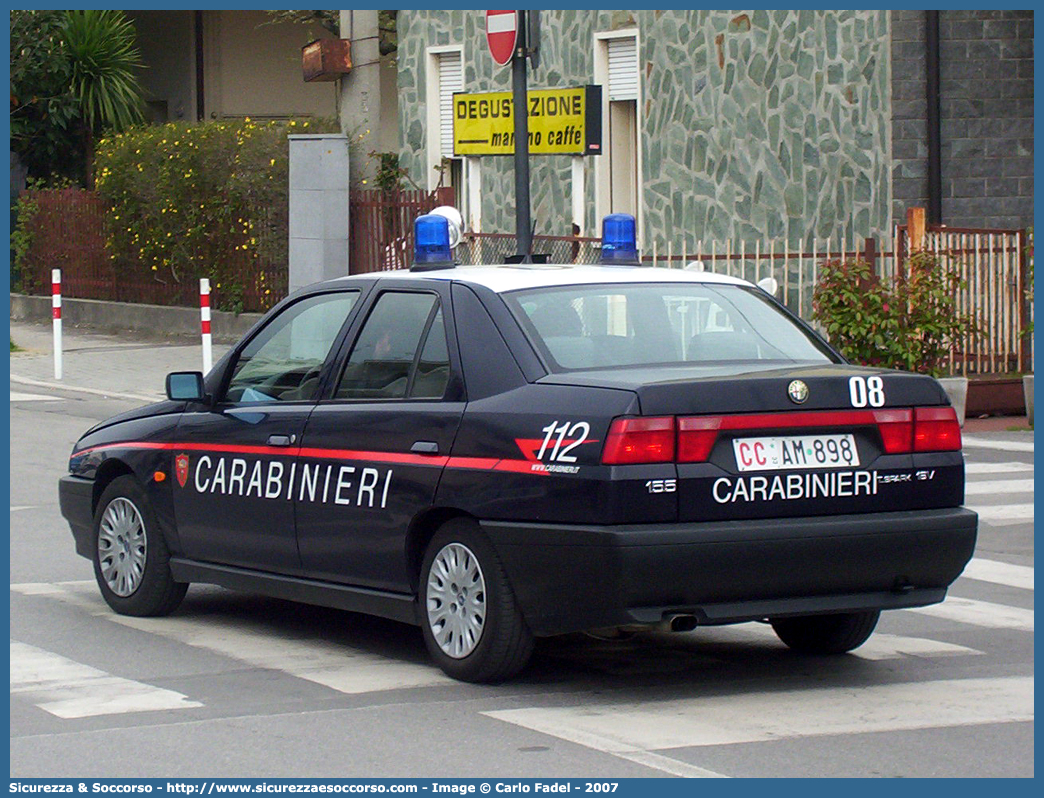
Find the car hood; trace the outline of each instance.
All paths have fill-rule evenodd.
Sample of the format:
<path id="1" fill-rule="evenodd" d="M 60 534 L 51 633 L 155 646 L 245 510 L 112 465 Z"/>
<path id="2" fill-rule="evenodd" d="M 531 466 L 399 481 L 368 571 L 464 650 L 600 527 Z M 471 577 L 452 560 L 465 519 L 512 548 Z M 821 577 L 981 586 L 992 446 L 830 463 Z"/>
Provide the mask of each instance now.
<path id="1" fill-rule="evenodd" d="M 162 401 L 150 404 L 124 412 L 109 418 L 93 426 L 82 435 L 81 439 L 86 437 L 98 431 L 123 422 L 184 411 L 185 403 L 167 400 Z"/>

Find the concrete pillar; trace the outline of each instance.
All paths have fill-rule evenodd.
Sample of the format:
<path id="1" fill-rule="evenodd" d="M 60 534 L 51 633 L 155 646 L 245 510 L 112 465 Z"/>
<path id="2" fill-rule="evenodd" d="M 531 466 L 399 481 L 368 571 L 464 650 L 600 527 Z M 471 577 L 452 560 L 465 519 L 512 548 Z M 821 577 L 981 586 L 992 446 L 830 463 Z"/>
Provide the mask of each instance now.
<path id="1" fill-rule="evenodd" d="M 289 135 L 289 291 L 320 281 L 349 275 L 349 146 L 347 137 L 337 134 Z"/>
<path id="2" fill-rule="evenodd" d="M 352 175 L 356 181 L 369 180 L 375 175 L 377 163 L 368 156 L 371 151 L 381 151 L 381 58 L 379 50 L 378 10 L 340 10 L 340 36 L 351 41 L 352 70 L 340 80 L 339 110 L 341 131 L 351 139 L 350 155 Z"/>

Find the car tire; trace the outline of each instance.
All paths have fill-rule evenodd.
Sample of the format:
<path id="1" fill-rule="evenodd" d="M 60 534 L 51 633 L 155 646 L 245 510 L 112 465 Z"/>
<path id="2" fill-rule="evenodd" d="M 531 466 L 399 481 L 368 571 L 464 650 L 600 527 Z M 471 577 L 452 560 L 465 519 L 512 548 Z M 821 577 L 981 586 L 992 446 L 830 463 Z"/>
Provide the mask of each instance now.
<path id="1" fill-rule="evenodd" d="M 421 567 L 418 595 L 419 609 L 418 615 L 426 645 L 433 659 L 451 677 L 467 682 L 488 683 L 502 681 L 516 675 L 527 663 L 532 653 L 534 641 L 518 607 L 513 591 L 497 554 L 477 524 L 469 519 L 453 519 L 442 526 L 429 543 Z"/>
<path id="2" fill-rule="evenodd" d="M 170 554 L 152 506 L 138 481 L 129 474 L 114 479 L 106 488 L 98 504 L 93 525 L 92 545 L 94 572 L 101 594 L 108 605 L 119 614 L 135 616 L 162 616 L 173 612 L 184 598 L 188 585 L 174 581 L 169 566 Z"/>
<path id="3" fill-rule="evenodd" d="M 846 653 L 862 645 L 873 633 L 880 615 L 879 611 L 860 612 L 773 619 L 769 620 L 779 639 L 792 649 L 804 653 L 822 655 L 834 655 Z"/>

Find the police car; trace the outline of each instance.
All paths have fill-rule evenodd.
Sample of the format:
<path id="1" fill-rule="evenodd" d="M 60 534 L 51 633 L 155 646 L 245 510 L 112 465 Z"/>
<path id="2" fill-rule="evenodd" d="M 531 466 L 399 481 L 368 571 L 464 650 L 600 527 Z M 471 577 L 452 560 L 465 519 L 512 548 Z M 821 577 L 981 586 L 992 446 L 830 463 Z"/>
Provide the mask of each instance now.
<path id="1" fill-rule="evenodd" d="M 940 385 L 928 376 L 850 365 L 811 329 L 756 285 L 722 275 L 675 269 L 637 268 L 633 219 L 614 215 L 605 221 L 603 265 L 453 266 L 446 218 L 427 214 L 416 221 L 417 261 L 412 270 L 348 277 L 304 288 L 274 307 L 206 376 L 194 371 L 168 375 L 166 401 L 117 416 L 91 429 L 76 444 L 60 486 L 61 507 L 81 555 L 92 560 L 101 595 L 118 614 L 162 615 L 175 611 L 192 581 L 391 618 L 419 626 L 434 662 L 455 678 L 479 682 L 504 680 L 524 668 L 536 637 L 609 628 L 693 629 L 697 626 L 766 620 L 788 646 L 805 653 L 836 654 L 855 649 L 871 635 L 881 610 L 939 603 L 973 554 L 978 516 L 965 508 L 960 425 Z"/>

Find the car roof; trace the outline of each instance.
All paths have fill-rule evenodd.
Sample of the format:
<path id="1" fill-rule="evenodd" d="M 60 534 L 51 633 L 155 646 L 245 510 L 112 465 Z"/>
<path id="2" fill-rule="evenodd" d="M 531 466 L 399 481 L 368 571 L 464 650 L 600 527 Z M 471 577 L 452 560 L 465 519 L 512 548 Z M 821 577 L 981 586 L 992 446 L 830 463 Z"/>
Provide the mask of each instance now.
<path id="1" fill-rule="evenodd" d="M 524 289 L 578 285 L 654 283 L 724 284 L 751 287 L 751 283 L 741 279 L 711 272 L 655 267 L 577 266 L 566 264 L 511 264 L 493 266 L 487 265 L 465 266 L 428 271 L 399 270 L 365 274 L 358 277 L 378 278 L 382 281 L 415 280 L 457 281 L 483 286 L 497 293 L 503 293 Z M 354 277 L 345 277 L 333 282 L 352 280 Z"/>

